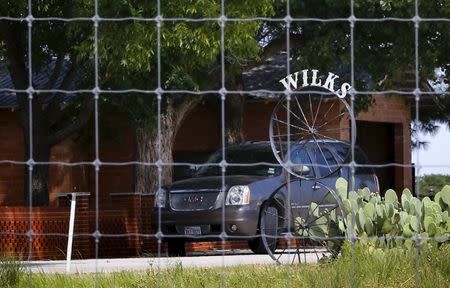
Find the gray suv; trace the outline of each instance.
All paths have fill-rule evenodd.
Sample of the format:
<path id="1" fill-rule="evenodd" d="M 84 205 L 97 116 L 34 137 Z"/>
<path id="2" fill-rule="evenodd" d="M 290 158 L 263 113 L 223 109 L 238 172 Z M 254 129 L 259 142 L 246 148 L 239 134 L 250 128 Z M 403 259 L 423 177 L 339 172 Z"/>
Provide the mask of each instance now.
<path id="1" fill-rule="evenodd" d="M 338 177 L 349 178 L 349 167 L 344 164 L 349 162 L 350 146 L 347 142 L 323 140 L 319 142 L 306 142 L 290 145 L 290 159 L 295 173 L 289 173 L 276 161 L 269 142 L 248 142 L 226 148 L 225 153 L 226 165 L 221 165 L 223 157 L 222 149 L 213 153 L 205 164 L 199 166 L 192 178 L 174 182 L 170 185 L 162 188 L 155 196 L 155 206 L 152 217 L 154 229 L 160 227 L 168 246 L 169 255 L 185 255 L 184 242 L 209 239 L 218 241 L 220 235 L 226 235 L 228 240 L 248 240 L 250 249 L 256 253 L 265 253 L 275 250 L 276 243 L 260 237 L 263 221 L 267 224 L 268 220 L 263 218 L 271 208 L 280 216 L 277 225 L 277 231 L 293 229 L 293 223 L 287 223 L 287 219 L 293 219 L 297 216 L 305 216 L 308 205 L 313 201 L 317 202 L 321 199 L 327 199 L 326 195 L 335 184 Z M 355 172 L 355 188 L 369 187 L 371 191 L 379 191 L 377 178 L 371 168 L 358 167 Z M 359 164 L 367 164 L 367 158 L 359 148 L 355 147 L 355 162 Z M 294 217 L 286 217 L 288 208 Z"/>

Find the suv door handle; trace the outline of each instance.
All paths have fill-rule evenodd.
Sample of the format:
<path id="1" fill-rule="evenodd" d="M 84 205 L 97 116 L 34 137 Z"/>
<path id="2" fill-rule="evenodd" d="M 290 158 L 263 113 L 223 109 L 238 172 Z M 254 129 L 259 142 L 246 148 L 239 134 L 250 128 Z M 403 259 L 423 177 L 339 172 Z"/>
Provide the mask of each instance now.
<path id="1" fill-rule="evenodd" d="M 315 183 L 312 187 L 313 190 L 317 190 L 321 188 L 321 186 L 316 183 L 316 185 Z"/>

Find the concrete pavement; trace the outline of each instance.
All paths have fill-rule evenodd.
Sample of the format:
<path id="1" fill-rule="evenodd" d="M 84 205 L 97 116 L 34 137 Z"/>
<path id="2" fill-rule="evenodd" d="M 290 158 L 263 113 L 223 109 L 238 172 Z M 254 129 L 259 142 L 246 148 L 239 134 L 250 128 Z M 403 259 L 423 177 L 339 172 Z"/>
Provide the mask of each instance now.
<path id="1" fill-rule="evenodd" d="M 195 256 L 177 257 L 153 257 L 131 258 L 103 259 L 72 260 L 71 265 L 70 273 L 88 273 L 101 272 L 106 273 L 122 271 L 156 269 L 165 269 L 181 265 L 184 267 L 215 267 L 243 265 L 276 265 L 273 259 L 268 255 L 257 255 L 247 252 L 239 254 L 228 254 L 224 255 L 220 254 Z M 26 261 L 24 264 L 34 273 L 42 272 L 43 273 L 66 273 L 66 261 L 60 260 L 55 261 Z M 317 254 L 308 252 L 301 255 L 302 262 L 313 263 L 317 262 Z"/>

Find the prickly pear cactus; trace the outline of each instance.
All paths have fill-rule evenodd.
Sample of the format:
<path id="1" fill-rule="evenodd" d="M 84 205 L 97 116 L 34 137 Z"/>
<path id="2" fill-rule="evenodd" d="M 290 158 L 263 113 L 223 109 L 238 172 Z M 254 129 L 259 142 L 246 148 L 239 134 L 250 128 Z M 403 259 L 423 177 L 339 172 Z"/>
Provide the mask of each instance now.
<path id="1" fill-rule="evenodd" d="M 433 237 L 434 240 L 440 243 L 449 241 L 450 237 L 450 186 L 446 185 L 441 191 L 436 194 L 434 200 L 426 197 L 421 200 L 413 196 L 407 188 L 403 190 L 400 199 L 396 192 L 390 189 L 385 192 L 384 197 L 380 196 L 379 192 L 372 192 L 367 188 L 348 192 L 346 179 L 339 178 L 336 183 L 336 193 L 343 204 L 345 213 L 331 215 L 327 219 L 329 225 L 325 225 L 321 234 L 331 238 L 345 235 L 348 239 L 355 236 L 360 241 L 374 247 L 389 248 L 398 246 L 405 247 L 413 247 L 418 239 L 421 246 L 427 243 L 427 238 Z M 300 223 L 303 219 L 295 219 Z M 326 227 L 334 227 L 327 231 Z M 335 246 L 343 242 L 335 242 Z M 318 204 L 310 203 L 313 207 Z M 342 214 L 347 216 L 345 218 L 341 216 Z"/>

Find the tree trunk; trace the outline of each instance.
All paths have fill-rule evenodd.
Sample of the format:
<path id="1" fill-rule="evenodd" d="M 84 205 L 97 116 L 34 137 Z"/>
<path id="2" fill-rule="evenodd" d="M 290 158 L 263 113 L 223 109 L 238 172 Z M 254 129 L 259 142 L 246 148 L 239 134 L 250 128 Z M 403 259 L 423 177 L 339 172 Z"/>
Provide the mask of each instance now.
<path id="1" fill-rule="evenodd" d="M 160 160 L 165 164 L 161 166 L 161 179 L 159 179 L 159 175 L 157 167 L 153 164 L 147 165 L 138 164 L 135 168 L 135 192 L 142 193 L 154 194 L 157 190 L 159 186 L 159 181 L 161 181 L 161 187 L 171 183 L 173 178 L 173 147 L 178 129 L 180 128 L 186 117 L 196 106 L 200 101 L 201 97 L 192 97 L 179 105 L 175 105 L 170 101 L 168 102 L 164 114 L 160 116 L 161 128 L 161 139 L 160 146 L 161 154 Z M 136 157 L 138 162 L 155 163 L 159 160 L 158 143 L 158 135 L 157 128 L 152 126 L 145 128 L 136 128 Z"/>
<path id="2" fill-rule="evenodd" d="M 227 145 L 240 143 L 244 141 L 243 123 L 245 97 L 237 94 L 227 96 L 226 108 L 226 112 L 225 135 L 225 140 Z"/>
<path id="3" fill-rule="evenodd" d="M 48 141 L 48 119 L 46 113 L 41 108 L 38 102 L 33 99 L 32 137 L 31 156 L 30 153 L 30 140 L 29 121 L 30 113 L 28 105 L 24 105 L 21 111 L 21 121 L 23 129 L 25 144 L 25 162 L 32 158 L 34 162 L 48 162 L 50 157 L 50 145 Z M 29 170 L 29 166 L 25 166 L 25 193 L 27 202 L 30 203 L 30 172 L 31 174 L 31 200 L 32 206 L 48 206 L 49 202 L 49 195 L 48 191 L 49 185 L 49 164 L 35 164 L 32 171 Z"/>
<path id="4" fill-rule="evenodd" d="M 159 159 L 164 163 L 173 163 L 172 150 L 173 137 L 170 129 L 161 129 L 161 153 L 159 158 L 158 141 L 157 132 L 150 128 L 138 128 L 136 131 L 136 153 L 137 161 L 146 163 L 136 165 L 135 170 L 135 191 L 144 194 L 153 194 L 158 190 L 160 180 L 162 185 L 169 184 L 173 176 L 172 167 L 165 165 L 161 166 L 161 181 L 159 176 L 158 167 L 154 165 Z"/>
<path id="5" fill-rule="evenodd" d="M 245 137 L 243 129 L 245 100 L 245 95 L 235 94 L 226 96 L 225 110 L 225 137 L 226 145 L 236 144 L 244 141 Z"/>
<path id="6" fill-rule="evenodd" d="M 160 145 L 158 148 L 158 132 L 155 127 L 139 128 L 136 129 L 136 155 L 137 161 L 147 163 L 145 164 L 137 164 L 135 170 L 135 191 L 141 193 L 154 195 L 159 186 L 159 180 L 162 186 L 172 182 L 173 170 L 171 165 L 173 162 L 172 149 L 175 135 L 174 130 L 175 116 L 173 112 L 167 113 L 173 110 L 169 108 L 166 114 L 161 116 L 161 132 Z M 159 176 L 158 167 L 154 165 L 160 159 L 164 164 L 160 166 L 161 170 L 161 179 Z M 161 152 L 159 153 L 159 148 Z"/>

